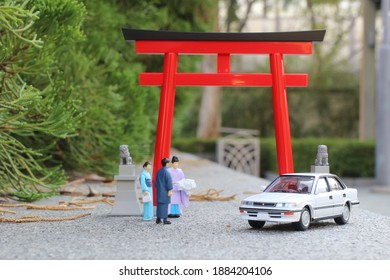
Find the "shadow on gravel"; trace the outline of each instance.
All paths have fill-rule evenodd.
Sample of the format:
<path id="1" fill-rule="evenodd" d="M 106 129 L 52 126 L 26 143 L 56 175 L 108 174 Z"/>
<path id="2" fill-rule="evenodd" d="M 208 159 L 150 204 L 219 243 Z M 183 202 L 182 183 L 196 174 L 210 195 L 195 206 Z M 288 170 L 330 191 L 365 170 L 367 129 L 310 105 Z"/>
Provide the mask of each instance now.
<path id="1" fill-rule="evenodd" d="M 287 223 L 285 224 L 267 224 L 261 229 L 257 229 L 248 227 L 246 231 L 253 231 L 274 232 L 299 232 L 294 229 L 294 228 L 292 224 Z M 326 222 L 323 221 L 319 222 L 315 222 L 311 223 L 309 229 L 306 231 L 310 231 L 322 229 L 333 227 L 337 227 L 338 225 L 333 222 Z"/>

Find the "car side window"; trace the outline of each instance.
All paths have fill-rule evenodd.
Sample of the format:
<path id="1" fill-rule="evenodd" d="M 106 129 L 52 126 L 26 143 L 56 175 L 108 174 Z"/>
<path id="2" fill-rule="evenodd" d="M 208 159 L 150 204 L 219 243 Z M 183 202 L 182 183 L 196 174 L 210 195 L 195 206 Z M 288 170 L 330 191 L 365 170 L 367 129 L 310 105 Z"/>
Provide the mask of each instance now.
<path id="1" fill-rule="evenodd" d="M 343 188 L 338 180 L 332 177 L 328 177 L 328 181 L 330 188 L 331 192 L 332 191 L 342 190 Z"/>
<path id="2" fill-rule="evenodd" d="M 328 186 L 326 181 L 325 178 L 319 178 L 317 185 L 317 189 L 316 193 L 318 194 L 320 193 L 324 193 L 328 192 Z"/>

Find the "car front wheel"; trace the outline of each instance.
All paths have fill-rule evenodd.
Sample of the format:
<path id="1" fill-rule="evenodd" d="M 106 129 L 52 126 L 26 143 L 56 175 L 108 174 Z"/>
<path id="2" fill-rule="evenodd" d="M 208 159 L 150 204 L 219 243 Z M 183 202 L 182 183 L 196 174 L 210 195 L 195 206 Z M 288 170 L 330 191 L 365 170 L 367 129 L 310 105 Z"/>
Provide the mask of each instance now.
<path id="1" fill-rule="evenodd" d="M 257 228 L 259 229 L 263 227 L 265 223 L 265 221 L 260 221 L 248 220 L 249 225 L 253 228 Z"/>
<path id="2" fill-rule="evenodd" d="M 297 222 L 293 223 L 293 225 L 296 230 L 303 231 L 307 230 L 309 227 L 311 219 L 310 211 L 306 208 L 304 208 L 301 213 L 301 216 L 299 222 Z"/>
<path id="3" fill-rule="evenodd" d="M 335 218 L 334 221 L 339 225 L 343 225 L 347 223 L 348 223 L 350 215 L 350 208 L 348 204 L 345 204 L 343 208 L 343 211 L 342 216 Z"/>

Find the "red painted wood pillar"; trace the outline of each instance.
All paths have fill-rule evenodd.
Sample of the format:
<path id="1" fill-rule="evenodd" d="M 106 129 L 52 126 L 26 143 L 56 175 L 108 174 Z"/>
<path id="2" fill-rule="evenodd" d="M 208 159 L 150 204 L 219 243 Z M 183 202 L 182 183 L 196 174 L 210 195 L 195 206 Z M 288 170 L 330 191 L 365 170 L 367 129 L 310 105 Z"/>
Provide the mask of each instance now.
<path id="1" fill-rule="evenodd" d="M 276 144 L 278 167 L 279 174 L 290 173 L 294 172 L 291 137 L 290 130 L 289 114 L 288 113 L 287 97 L 285 83 L 283 60 L 282 54 L 278 53 L 270 54 L 270 66 L 272 77 L 272 92 L 274 112 L 274 120 Z"/>
<path id="2" fill-rule="evenodd" d="M 230 54 L 218 54 L 217 58 L 218 64 L 217 62 L 218 68 L 217 66 L 218 73 L 229 73 L 230 71 Z"/>
<path id="3" fill-rule="evenodd" d="M 154 184 L 157 172 L 162 167 L 161 162 L 163 158 L 169 158 L 170 154 L 172 130 L 174 113 L 174 108 L 176 84 L 176 79 L 178 60 L 178 53 L 166 53 L 164 59 L 163 80 L 161 89 L 159 109 L 157 129 L 154 154 L 153 179 L 153 184 Z M 156 205 L 156 188 L 153 188 L 153 194 L 154 205 Z"/>

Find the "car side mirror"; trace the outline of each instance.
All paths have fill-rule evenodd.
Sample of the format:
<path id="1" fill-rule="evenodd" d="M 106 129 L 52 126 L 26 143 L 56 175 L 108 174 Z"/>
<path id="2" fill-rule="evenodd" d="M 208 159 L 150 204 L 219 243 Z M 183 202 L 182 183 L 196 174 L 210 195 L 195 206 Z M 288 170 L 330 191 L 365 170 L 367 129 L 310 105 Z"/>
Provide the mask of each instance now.
<path id="1" fill-rule="evenodd" d="M 260 187 L 260 191 L 263 192 L 264 192 L 264 191 L 266 188 L 266 186 L 262 185 Z"/>

